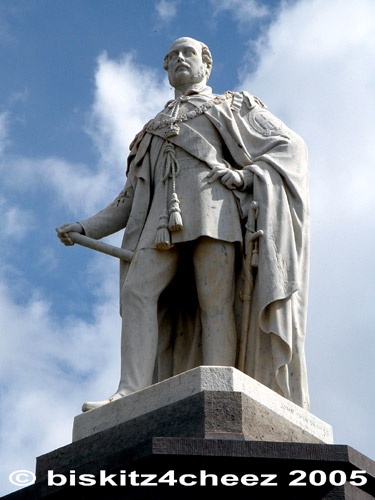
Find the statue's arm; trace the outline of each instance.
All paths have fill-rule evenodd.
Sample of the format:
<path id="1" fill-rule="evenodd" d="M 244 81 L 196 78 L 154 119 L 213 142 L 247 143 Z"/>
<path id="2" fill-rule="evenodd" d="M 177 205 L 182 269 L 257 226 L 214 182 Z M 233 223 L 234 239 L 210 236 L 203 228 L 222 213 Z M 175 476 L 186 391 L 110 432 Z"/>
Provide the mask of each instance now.
<path id="1" fill-rule="evenodd" d="M 133 197 L 133 187 L 127 182 L 126 186 L 114 200 L 106 207 L 94 215 L 79 222 L 83 229 L 83 233 L 88 236 L 95 239 L 100 239 L 116 232 L 126 227 L 132 207 Z"/>
<path id="2" fill-rule="evenodd" d="M 66 223 L 56 228 L 57 234 L 61 241 L 67 246 L 74 244 L 69 237 L 69 232 L 77 232 L 95 239 L 99 239 L 114 233 L 126 227 L 132 207 L 134 189 L 130 177 L 128 177 L 125 187 L 115 199 L 105 208 L 89 218 L 73 223 Z"/>

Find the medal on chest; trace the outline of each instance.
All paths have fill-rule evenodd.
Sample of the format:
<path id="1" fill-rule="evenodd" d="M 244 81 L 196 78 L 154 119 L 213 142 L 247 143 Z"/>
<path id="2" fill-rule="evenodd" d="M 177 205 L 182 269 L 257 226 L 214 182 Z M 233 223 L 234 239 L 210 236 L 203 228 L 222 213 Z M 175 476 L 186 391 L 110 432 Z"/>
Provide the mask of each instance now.
<path id="1" fill-rule="evenodd" d="M 179 125 L 175 122 L 171 122 L 166 128 L 164 131 L 164 137 L 167 139 L 174 137 L 178 135 L 179 135 L 180 129 Z"/>

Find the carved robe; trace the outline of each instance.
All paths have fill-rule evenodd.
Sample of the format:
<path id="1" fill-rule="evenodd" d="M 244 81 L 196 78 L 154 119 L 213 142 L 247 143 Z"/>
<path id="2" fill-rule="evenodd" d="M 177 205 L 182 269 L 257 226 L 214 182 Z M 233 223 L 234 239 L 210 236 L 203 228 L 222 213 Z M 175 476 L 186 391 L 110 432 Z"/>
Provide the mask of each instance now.
<path id="1" fill-rule="evenodd" d="M 214 95 L 192 96 L 190 109 L 199 109 L 198 115 L 178 122 L 179 134 L 167 138 L 180 153 L 180 159 L 192 157 L 198 169 L 212 168 L 223 163 L 244 172 L 245 188 L 247 175 L 254 177 L 251 190 L 230 191 L 220 184 L 214 208 L 216 222 L 206 230 L 206 222 L 194 233 L 195 229 L 188 227 L 187 231 L 172 236 L 172 243 L 188 241 L 203 232 L 210 237 L 238 242 L 238 272 L 234 279 L 236 283 L 236 314 L 239 332 L 241 328 L 241 242 L 251 201 L 256 200 L 259 205 L 257 228 L 262 229 L 264 234 L 259 240 L 259 264 L 255 273 L 244 372 L 296 404 L 308 409 L 309 401 L 304 347 L 306 328 L 309 244 L 309 215 L 307 173 L 307 152 L 303 140 L 269 112 L 259 100 L 244 92 L 234 92 L 218 97 L 213 104 Z M 122 247 L 132 251 L 153 245 L 152 228 L 157 224 L 154 199 L 158 179 L 157 158 L 161 158 L 168 120 L 165 127 L 154 126 L 164 117 L 162 113 L 138 134 L 132 144 L 128 162 L 128 177 L 124 190 L 109 206 L 94 216 L 81 223 L 88 237 L 100 238 L 126 227 Z M 201 331 L 199 311 L 191 272 L 187 264 L 159 300 L 159 349 L 155 367 L 155 382 L 201 364 Z M 182 217 L 191 222 L 198 202 L 189 204 L 184 182 L 179 189 L 177 175 L 176 188 L 181 190 Z M 220 198 L 231 197 L 224 203 L 230 213 L 223 214 L 224 226 L 220 226 Z M 125 278 L 129 264 L 121 262 L 121 283 Z M 201 112 L 201 103 L 208 100 L 212 104 Z"/>

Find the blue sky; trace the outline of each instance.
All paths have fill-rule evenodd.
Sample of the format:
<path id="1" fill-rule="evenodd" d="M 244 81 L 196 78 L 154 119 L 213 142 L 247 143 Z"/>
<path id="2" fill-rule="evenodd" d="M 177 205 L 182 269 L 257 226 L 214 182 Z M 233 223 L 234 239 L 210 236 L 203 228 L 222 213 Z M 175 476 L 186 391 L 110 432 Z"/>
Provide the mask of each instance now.
<path id="1" fill-rule="evenodd" d="M 374 173 L 375 3 L 371 0 L 297 0 L 293 1 L 219 0 L 0 0 L 0 204 L 2 227 L 0 235 L 1 431 L 0 495 L 13 490 L 7 475 L 16 469 L 35 469 L 35 457 L 70 442 L 73 419 L 85 400 L 104 398 L 116 389 L 119 367 L 118 262 L 80 247 L 66 248 L 58 242 L 54 229 L 57 225 L 88 216 L 112 200 L 124 183 L 128 144 L 144 122 L 153 116 L 172 95 L 162 67 L 163 57 L 174 39 L 185 34 L 206 42 L 213 53 L 214 65 L 210 83 L 215 92 L 241 88 L 259 96 L 273 112 L 303 136 L 309 149 L 312 215 L 311 274 L 308 332 L 306 347 L 312 412 L 332 425 L 336 443 L 348 444 L 375 459 L 374 420 L 375 285 L 374 256 Z M 119 244 L 120 234 L 108 238 L 112 244 Z"/>

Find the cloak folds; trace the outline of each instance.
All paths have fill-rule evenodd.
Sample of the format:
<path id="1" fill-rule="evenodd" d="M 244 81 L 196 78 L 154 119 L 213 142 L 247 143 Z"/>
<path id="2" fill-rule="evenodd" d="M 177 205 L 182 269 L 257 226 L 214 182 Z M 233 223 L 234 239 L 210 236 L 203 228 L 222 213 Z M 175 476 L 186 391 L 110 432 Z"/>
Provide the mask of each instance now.
<path id="1" fill-rule="evenodd" d="M 255 199 L 259 205 L 256 228 L 264 233 L 259 240 L 259 263 L 254 279 L 245 361 L 245 373 L 307 410 L 309 402 L 304 345 L 305 341 L 308 283 L 309 237 L 309 210 L 306 148 L 302 139 L 268 111 L 258 99 L 245 92 L 232 92 L 203 113 L 220 135 L 228 155 L 225 159 L 236 169 L 244 169 L 253 174 L 253 185 L 250 192 L 234 191 L 244 227 L 251 202 Z M 159 299 L 159 348 L 155 368 L 155 382 L 202 364 L 200 314 L 188 258 L 179 275 Z M 128 161 L 128 177 L 125 189 L 114 203 L 92 219 L 82 223 L 87 235 L 100 237 L 126 226 L 122 247 L 135 252 L 146 220 L 151 201 L 152 169 L 149 149 L 156 134 L 163 138 L 163 130 L 147 130 L 147 125 L 133 141 Z M 193 119 L 179 124 L 180 134 L 168 140 L 204 162 L 211 168 L 217 164 L 215 149 L 195 127 Z M 239 297 L 242 284 L 239 259 L 239 270 L 236 280 L 236 314 L 239 335 L 241 330 L 242 304 Z M 121 284 L 125 278 L 128 264 L 121 262 Z M 107 231 L 102 230 L 107 223 Z"/>
<path id="2" fill-rule="evenodd" d="M 305 145 L 301 138 L 265 109 L 255 98 L 245 93 L 234 93 L 232 102 L 225 101 L 207 111 L 205 115 L 217 129 L 226 145 L 234 162 L 234 168 L 247 169 L 254 173 L 253 192 L 249 193 L 236 192 L 245 222 L 251 201 L 256 200 L 259 205 L 256 229 L 262 229 L 264 234 L 259 241 L 259 265 L 255 276 L 245 363 L 245 373 L 297 404 L 308 409 L 309 402 L 304 345 L 305 341 L 308 283 L 309 237 L 309 208 L 307 176 L 307 154 Z M 186 285 L 190 272 L 179 281 L 183 287 L 178 294 L 175 289 L 161 308 L 160 323 L 160 349 L 155 373 L 156 381 L 201 364 L 199 313 L 195 314 L 197 307 L 193 284 Z M 181 133 L 171 141 L 210 165 L 210 158 L 215 164 L 215 155 L 203 137 L 194 131 L 194 120 L 181 124 Z M 242 303 L 239 299 L 242 282 L 240 273 L 236 293 L 236 307 L 239 333 L 241 326 L 241 313 Z M 180 304 L 173 304 L 173 311 L 184 311 L 178 316 L 168 313 L 171 296 L 183 298 Z M 178 288 L 178 278 L 173 286 Z M 170 318 L 174 323 L 171 331 Z M 189 286 L 190 293 L 185 292 Z"/>

